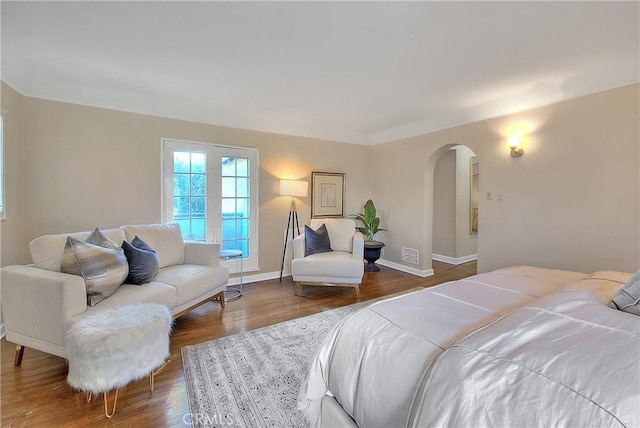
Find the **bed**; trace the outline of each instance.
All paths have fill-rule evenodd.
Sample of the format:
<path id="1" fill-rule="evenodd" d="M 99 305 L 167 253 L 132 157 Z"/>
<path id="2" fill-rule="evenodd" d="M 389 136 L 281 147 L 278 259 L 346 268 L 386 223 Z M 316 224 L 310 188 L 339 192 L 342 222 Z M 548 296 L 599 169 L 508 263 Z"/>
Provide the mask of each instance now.
<path id="1" fill-rule="evenodd" d="M 607 307 L 613 297 L 632 275 L 618 272 L 599 272 L 588 274 L 523 266 L 499 270 L 429 288 L 373 304 L 345 318 L 327 335 L 313 358 L 301 387 L 298 405 L 310 426 L 336 427 L 519 426 L 640 426 L 640 317 Z"/>

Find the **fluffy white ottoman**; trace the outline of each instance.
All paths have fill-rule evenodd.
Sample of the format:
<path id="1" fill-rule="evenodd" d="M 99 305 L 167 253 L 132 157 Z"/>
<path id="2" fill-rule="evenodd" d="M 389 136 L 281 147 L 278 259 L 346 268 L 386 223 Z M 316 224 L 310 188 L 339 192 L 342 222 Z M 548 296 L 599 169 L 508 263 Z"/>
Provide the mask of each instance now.
<path id="1" fill-rule="evenodd" d="M 104 393 L 105 415 L 110 418 L 115 412 L 118 389 L 133 381 L 138 380 L 150 375 L 150 386 L 152 390 L 153 371 L 164 364 L 169 355 L 169 335 L 172 324 L 172 316 L 167 308 L 158 304 L 147 303 L 129 305 L 107 309 L 88 316 L 71 325 L 66 334 L 66 348 L 68 353 L 69 369 L 67 380 L 71 386 L 91 394 Z M 115 389 L 116 394 L 111 415 L 107 410 L 107 393 Z"/>

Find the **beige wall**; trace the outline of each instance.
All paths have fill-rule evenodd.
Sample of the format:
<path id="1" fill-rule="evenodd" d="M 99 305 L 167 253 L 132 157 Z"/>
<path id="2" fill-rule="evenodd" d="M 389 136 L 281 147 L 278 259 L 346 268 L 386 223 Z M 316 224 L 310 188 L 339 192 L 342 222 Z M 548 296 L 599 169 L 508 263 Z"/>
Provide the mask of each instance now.
<path id="1" fill-rule="evenodd" d="M 1 254 L 1 266 L 22 263 L 25 259 L 27 252 L 24 236 L 24 163 L 23 126 L 23 97 L 2 82 L 0 91 L 1 99 L 1 106 L 4 118 L 4 155 L 5 185 L 6 218 L 2 220 L 0 228 Z"/>
<path id="2" fill-rule="evenodd" d="M 602 269 L 637 270 L 640 264 L 640 136 L 639 85 L 636 84 L 543 107 L 372 147 L 373 196 L 383 221 L 389 230 L 385 235 L 385 259 L 401 264 L 401 246 L 420 249 L 421 270 L 431 269 L 431 260 L 422 256 L 432 253 L 433 199 L 433 172 L 436 161 L 445 150 L 456 144 L 464 144 L 477 153 L 481 167 L 480 192 L 505 190 L 505 201 L 481 199 L 479 204 L 478 267 L 481 272 L 505 266 L 521 264 L 586 271 Z M 503 129 L 518 122 L 531 127 L 530 139 L 525 143 L 525 155 L 518 159 L 510 158 Z"/>
<path id="3" fill-rule="evenodd" d="M 456 150 L 449 150 L 442 154 L 435 167 L 434 174 L 433 217 L 433 253 L 438 255 L 456 258 Z"/>
<path id="4" fill-rule="evenodd" d="M 312 170 L 346 172 L 346 213 L 357 212 L 370 195 L 370 147 L 240 130 L 25 97 L 22 97 L 23 113 L 28 122 L 24 127 L 23 142 L 25 149 L 25 173 L 20 177 L 24 182 L 25 203 L 23 244 L 43 234 L 114 227 L 126 224 L 161 222 L 161 141 L 162 137 L 258 148 L 259 152 L 259 261 L 261 272 L 279 272 L 282 253 L 282 245 L 289 207 L 289 198 L 277 196 L 279 178 L 308 179 Z M 300 224 L 307 223 L 310 217 L 310 196 L 298 203 Z M 12 262 L 28 262 L 28 252 L 17 251 L 11 257 Z"/>
<path id="5" fill-rule="evenodd" d="M 160 221 L 160 141 L 162 137 L 253 147 L 260 149 L 260 265 L 263 272 L 278 271 L 289 200 L 277 196 L 277 178 L 306 178 L 312 170 L 347 172 L 347 213 L 358 212 L 368 197 L 372 196 L 386 229 L 378 238 L 386 243 L 384 259 L 401 264 L 401 246 L 420 249 L 420 269 L 430 270 L 433 237 L 433 172 L 440 155 L 457 144 L 465 144 L 478 155 L 481 168 L 480 192 L 505 190 L 505 201 L 480 199 L 480 232 L 478 236 L 479 271 L 517 264 L 526 264 L 584 271 L 602 269 L 637 270 L 640 263 L 640 212 L 639 85 L 633 85 L 532 110 L 371 147 L 307 139 L 220 127 L 23 97 L 2 84 L 2 106 L 7 112 L 7 191 L 10 220 L 2 222 L 2 265 L 28 262 L 27 242 L 41 234 Z M 523 158 L 511 159 L 505 143 L 503 127 L 522 121 L 533 128 Z M 298 205 L 302 224 L 310 218 L 309 198 Z"/>

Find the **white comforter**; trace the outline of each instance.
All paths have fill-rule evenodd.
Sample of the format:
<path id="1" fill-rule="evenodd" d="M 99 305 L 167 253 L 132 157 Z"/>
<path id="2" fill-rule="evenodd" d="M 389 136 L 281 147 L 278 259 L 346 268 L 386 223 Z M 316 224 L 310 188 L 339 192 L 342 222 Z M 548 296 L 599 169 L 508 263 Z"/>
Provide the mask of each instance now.
<path id="1" fill-rule="evenodd" d="M 301 389 L 299 406 L 311 426 L 322 426 L 320 402 L 325 395 L 333 395 L 358 426 L 399 427 L 452 426 L 640 426 L 640 317 L 610 309 L 605 305 L 629 275 L 612 275 L 587 278 L 586 274 L 525 267 L 518 267 L 493 272 L 427 289 L 372 305 L 345 319 L 327 336 L 313 360 Z"/>

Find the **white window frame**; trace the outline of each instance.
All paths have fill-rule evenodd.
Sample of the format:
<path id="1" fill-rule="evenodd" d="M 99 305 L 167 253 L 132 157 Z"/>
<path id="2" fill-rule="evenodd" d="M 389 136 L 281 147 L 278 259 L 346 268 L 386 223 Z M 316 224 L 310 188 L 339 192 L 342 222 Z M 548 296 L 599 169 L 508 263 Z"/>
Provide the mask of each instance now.
<path id="1" fill-rule="evenodd" d="M 243 268 L 245 272 L 258 270 L 258 171 L 258 150 L 253 148 L 219 145 L 217 144 L 162 138 L 162 222 L 174 222 L 173 199 L 174 187 L 173 178 L 174 162 L 173 151 L 182 151 L 205 152 L 207 156 L 207 206 L 206 241 L 222 243 L 222 214 L 221 210 L 222 192 L 222 172 L 219 160 L 224 156 L 244 157 L 249 158 L 249 172 L 250 176 L 249 191 L 250 209 L 249 207 L 250 224 L 249 256 L 243 255 Z M 233 261 L 224 263 L 232 273 L 240 273 L 239 263 Z"/>

